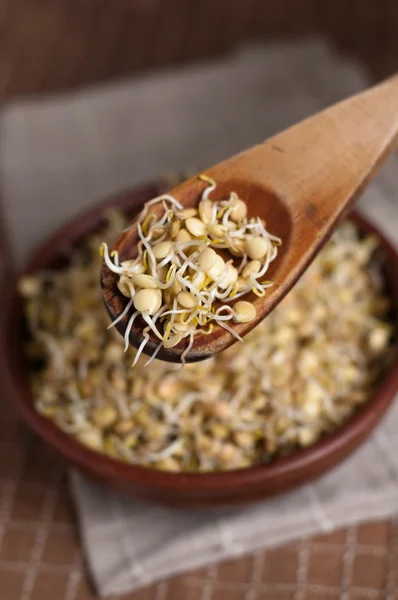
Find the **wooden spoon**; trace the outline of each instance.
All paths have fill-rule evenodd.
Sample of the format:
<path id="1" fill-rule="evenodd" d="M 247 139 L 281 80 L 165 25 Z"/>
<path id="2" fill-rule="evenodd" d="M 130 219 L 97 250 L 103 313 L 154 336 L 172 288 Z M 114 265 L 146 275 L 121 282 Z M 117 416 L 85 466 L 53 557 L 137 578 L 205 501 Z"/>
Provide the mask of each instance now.
<path id="1" fill-rule="evenodd" d="M 265 141 L 203 172 L 216 181 L 217 187 L 211 196 L 212 200 L 224 198 L 233 190 L 248 204 L 248 215 L 265 218 L 267 230 L 283 239 L 277 259 L 270 266 L 267 277 L 275 283 L 261 299 L 250 292 L 245 298 L 256 306 L 257 318 L 249 323 L 233 325 L 242 337 L 255 327 L 281 300 L 295 283 L 327 240 L 338 223 L 379 169 L 398 142 L 398 74 L 381 84 L 317 114 Z M 187 362 L 202 360 L 222 351 L 236 342 L 236 338 L 222 328 L 216 326 L 210 335 L 197 334 L 193 346 L 186 358 Z M 119 316 L 128 301 L 117 289 L 117 276 L 104 265 L 101 272 L 101 284 L 106 305 L 112 320 Z M 186 207 L 196 206 L 207 184 L 194 177 L 169 192 Z M 119 235 L 113 246 L 121 261 L 137 256 L 138 230 L 134 225 Z M 188 342 L 185 338 L 175 347 L 168 349 L 162 348 L 156 357 L 171 362 L 178 362 Z M 141 342 L 144 322 L 137 319 L 130 335 L 130 343 L 137 348 Z M 145 353 L 151 355 L 160 341 L 153 335 L 145 347 Z M 119 331 L 124 334 L 129 315 L 117 324 Z M 164 213 L 160 203 L 151 209 L 158 214 Z"/>

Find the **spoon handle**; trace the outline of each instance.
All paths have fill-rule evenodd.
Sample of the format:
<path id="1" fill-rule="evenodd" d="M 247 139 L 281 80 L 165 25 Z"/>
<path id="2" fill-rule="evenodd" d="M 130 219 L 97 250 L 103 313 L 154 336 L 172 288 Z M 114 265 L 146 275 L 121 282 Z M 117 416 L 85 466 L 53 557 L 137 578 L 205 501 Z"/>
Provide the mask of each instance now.
<path id="1" fill-rule="evenodd" d="M 228 172 L 239 178 L 269 187 L 287 204 L 294 220 L 299 224 L 304 210 L 314 226 L 322 228 L 322 224 L 331 218 L 336 219 L 342 211 L 354 202 L 370 180 L 375 176 L 385 160 L 398 144 L 398 74 L 381 84 L 337 104 L 303 121 L 228 161 Z M 215 167 L 219 180 L 222 164 Z M 213 168 L 206 172 L 212 177 Z"/>

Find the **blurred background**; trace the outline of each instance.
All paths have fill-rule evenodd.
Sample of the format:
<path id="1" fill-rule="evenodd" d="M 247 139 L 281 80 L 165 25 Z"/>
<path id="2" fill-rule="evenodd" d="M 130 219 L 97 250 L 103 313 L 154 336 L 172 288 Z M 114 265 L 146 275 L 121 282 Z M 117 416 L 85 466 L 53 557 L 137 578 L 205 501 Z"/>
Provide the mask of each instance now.
<path id="1" fill-rule="evenodd" d="M 29 95 L 54 92 L 100 82 L 115 80 L 173 64 L 191 62 L 220 55 L 251 39 L 271 40 L 320 34 L 327 36 L 342 52 L 357 58 L 364 63 L 372 78 L 379 79 L 396 70 L 398 58 L 398 2 L 394 0 L 335 0 L 328 2 L 312 0 L 0 0 L 0 96 L 3 101 Z"/>

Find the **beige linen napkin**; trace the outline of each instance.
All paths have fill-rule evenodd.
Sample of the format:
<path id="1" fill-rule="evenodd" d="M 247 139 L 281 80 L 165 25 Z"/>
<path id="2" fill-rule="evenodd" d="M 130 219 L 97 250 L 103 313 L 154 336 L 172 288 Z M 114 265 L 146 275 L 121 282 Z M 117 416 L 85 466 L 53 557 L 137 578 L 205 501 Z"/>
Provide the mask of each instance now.
<path id="1" fill-rule="evenodd" d="M 199 169 L 254 143 L 321 108 L 364 87 L 367 82 L 358 67 L 339 58 L 323 43 L 315 41 L 289 46 L 250 47 L 225 60 L 187 70 L 160 74 L 108 89 L 99 89 L 42 102 L 21 103 L 4 109 L 1 118 L 0 174 L 1 190 L 14 251 L 18 262 L 26 260 L 32 248 L 60 223 L 98 198 L 124 187 L 154 178 L 168 171 L 195 165 Z M 209 512 L 173 510 L 135 501 L 127 501 L 95 485 L 75 472 L 71 478 L 88 565 L 98 590 L 102 595 L 127 592 L 163 577 L 217 560 L 360 521 L 383 518 L 398 512 L 398 406 L 395 406 L 367 443 L 351 458 L 315 483 L 279 497 L 245 508 Z M 394 158 L 361 202 L 363 208 L 397 240 L 398 222 L 398 177 Z"/>

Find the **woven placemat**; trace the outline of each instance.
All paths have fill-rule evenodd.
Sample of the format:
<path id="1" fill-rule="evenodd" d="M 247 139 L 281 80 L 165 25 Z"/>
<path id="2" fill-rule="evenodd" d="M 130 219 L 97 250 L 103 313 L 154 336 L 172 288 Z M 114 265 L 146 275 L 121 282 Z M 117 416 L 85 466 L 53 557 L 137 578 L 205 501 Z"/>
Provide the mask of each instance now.
<path id="1" fill-rule="evenodd" d="M 126 596 L 111 596 L 113 600 L 244 600 L 398 600 L 398 519 L 348 528 L 328 535 L 322 535 L 277 549 L 262 551 L 257 554 L 196 570 L 159 583 Z M 92 600 L 96 597 L 89 587 L 79 546 L 76 526 L 64 467 L 57 457 L 20 422 L 2 394 L 0 389 L 1 404 L 0 418 L 0 600 Z"/>

